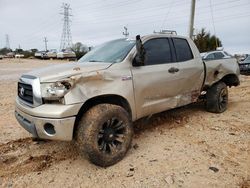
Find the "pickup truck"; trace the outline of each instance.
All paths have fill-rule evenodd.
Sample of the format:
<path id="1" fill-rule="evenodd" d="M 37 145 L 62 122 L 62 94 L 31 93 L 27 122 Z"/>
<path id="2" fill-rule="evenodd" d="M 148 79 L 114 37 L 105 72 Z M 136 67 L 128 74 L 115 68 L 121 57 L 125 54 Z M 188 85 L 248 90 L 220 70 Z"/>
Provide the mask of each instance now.
<path id="1" fill-rule="evenodd" d="M 143 117 L 196 102 L 201 95 L 205 96 L 207 112 L 222 113 L 227 109 L 228 99 L 228 87 L 239 85 L 239 67 L 236 61 L 228 63 L 224 60 L 217 60 L 207 63 L 202 61 L 199 51 L 191 39 L 173 34 L 162 34 L 158 33 L 141 37 L 139 35 L 134 39 L 123 38 L 107 42 L 95 48 L 84 56 L 77 62 L 58 65 L 32 71 L 21 76 L 18 82 L 18 94 L 16 100 L 15 116 L 22 127 L 32 134 L 34 138 L 69 141 L 74 140 L 80 151 L 93 163 L 103 167 L 113 165 L 122 159 L 130 147 L 133 135 L 133 129 L 132 122 Z"/>

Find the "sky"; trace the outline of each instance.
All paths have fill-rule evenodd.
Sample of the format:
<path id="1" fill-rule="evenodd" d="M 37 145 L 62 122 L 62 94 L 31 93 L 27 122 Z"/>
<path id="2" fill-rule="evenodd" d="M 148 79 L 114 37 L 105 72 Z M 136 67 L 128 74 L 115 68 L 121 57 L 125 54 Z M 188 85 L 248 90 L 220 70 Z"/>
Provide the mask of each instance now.
<path id="1" fill-rule="evenodd" d="M 178 35 L 188 36 L 188 30 L 190 15 L 191 0 L 83 0 L 70 0 L 66 1 L 54 0 L 0 0 L 0 48 L 6 47 L 6 33 L 9 37 L 10 48 L 15 49 L 20 45 L 22 49 L 27 49 L 36 48 L 40 50 L 45 50 L 44 37 L 48 37 L 48 49 L 59 49 L 63 26 L 62 3 L 69 3 L 71 8 L 70 26 L 73 43 L 80 42 L 88 46 L 94 46 L 109 40 L 123 37 L 124 26 L 128 27 L 129 36 L 132 37 L 138 34 L 143 35 L 150 34 L 154 31 L 159 31 L 163 29 L 173 30 L 177 31 Z M 216 34 L 222 42 L 224 49 L 232 54 L 239 53 L 245 53 L 250 54 L 250 0 L 196 0 L 195 19 L 194 23 L 195 33 L 203 27 L 212 34 Z"/>

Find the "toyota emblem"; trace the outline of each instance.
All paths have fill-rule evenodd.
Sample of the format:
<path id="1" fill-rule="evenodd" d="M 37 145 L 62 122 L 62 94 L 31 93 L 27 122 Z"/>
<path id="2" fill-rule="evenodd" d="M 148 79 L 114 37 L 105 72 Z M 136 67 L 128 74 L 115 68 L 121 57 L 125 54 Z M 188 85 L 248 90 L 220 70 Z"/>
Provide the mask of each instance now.
<path id="1" fill-rule="evenodd" d="M 23 97 L 25 93 L 25 89 L 22 87 L 20 90 L 21 97 L 22 95 Z"/>

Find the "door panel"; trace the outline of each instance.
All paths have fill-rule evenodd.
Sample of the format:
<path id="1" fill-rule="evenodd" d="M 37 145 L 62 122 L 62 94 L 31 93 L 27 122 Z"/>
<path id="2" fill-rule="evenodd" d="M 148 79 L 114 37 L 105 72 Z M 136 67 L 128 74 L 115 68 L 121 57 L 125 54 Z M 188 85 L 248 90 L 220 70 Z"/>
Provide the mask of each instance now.
<path id="1" fill-rule="evenodd" d="M 171 68 L 178 68 L 178 63 L 170 63 L 168 64 L 164 64 L 145 66 L 137 67 L 133 67 L 131 71 L 132 71 L 135 97 L 137 113 L 137 118 L 163 111 L 169 109 L 176 107 L 178 103 L 179 94 L 181 90 L 179 86 L 180 79 L 179 78 L 179 72 L 171 73 L 167 72 Z"/>
<path id="2" fill-rule="evenodd" d="M 180 98 L 178 106 L 182 106 L 196 101 L 197 100 L 199 96 L 201 91 L 200 92 L 204 79 L 204 67 L 201 58 L 194 58 L 192 51 L 186 39 L 178 38 L 173 38 L 173 41 L 176 53 L 177 60 L 179 63 L 179 78 L 181 81 L 179 82 L 180 92 L 181 97 Z M 192 43 L 192 40 L 188 42 Z"/>
<path id="3" fill-rule="evenodd" d="M 196 101 L 200 95 L 201 90 L 204 79 L 204 70 L 203 63 L 197 59 L 195 59 L 179 63 L 179 75 L 180 83 L 179 81 L 180 93 L 181 95 L 180 100 L 178 106 L 182 106 Z"/>

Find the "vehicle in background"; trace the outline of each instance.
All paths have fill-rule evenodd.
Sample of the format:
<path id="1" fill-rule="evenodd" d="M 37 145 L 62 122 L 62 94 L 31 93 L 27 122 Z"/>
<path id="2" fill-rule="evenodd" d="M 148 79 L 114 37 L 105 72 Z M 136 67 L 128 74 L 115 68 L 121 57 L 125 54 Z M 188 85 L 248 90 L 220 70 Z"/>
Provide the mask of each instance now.
<path id="1" fill-rule="evenodd" d="M 8 58 L 14 58 L 15 57 L 15 53 L 14 52 L 11 52 L 7 53 L 5 57 Z"/>
<path id="2" fill-rule="evenodd" d="M 24 58 L 24 55 L 22 54 L 17 54 L 16 53 L 15 58 Z"/>
<path id="3" fill-rule="evenodd" d="M 47 57 L 47 58 L 52 59 L 50 58 L 54 59 L 57 58 L 57 50 L 56 49 L 52 49 L 46 53 Z"/>
<path id="4" fill-rule="evenodd" d="M 75 60 L 76 59 L 76 55 L 75 52 L 74 52 L 70 50 L 63 50 L 65 51 L 58 52 L 57 55 L 57 59 L 66 59 Z"/>
<path id="5" fill-rule="evenodd" d="M 244 61 L 243 61 L 239 63 L 240 71 L 241 74 L 250 74 L 250 55 L 247 55 L 247 56 Z"/>
<path id="6" fill-rule="evenodd" d="M 57 58 L 57 50 L 56 49 L 52 49 L 52 50 L 45 52 L 47 51 L 42 52 L 41 55 L 41 59 L 53 59 Z"/>
<path id="7" fill-rule="evenodd" d="M 0 60 L 3 59 L 4 56 L 2 55 L 0 55 Z"/>
<path id="8" fill-rule="evenodd" d="M 215 60 L 222 59 L 230 58 L 234 57 L 225 51 L 221 51 L 223 50 L 219 51 L 218 50 L 216 51 L 205 52 L 200 54 L 203 60 Z"/>
<path id="9" fill-rule="evenodd" d="M 45 52 L 46 51 L 38 51 L 35 53 L 35 57 L 41 59 L 43 55 Z"/>

